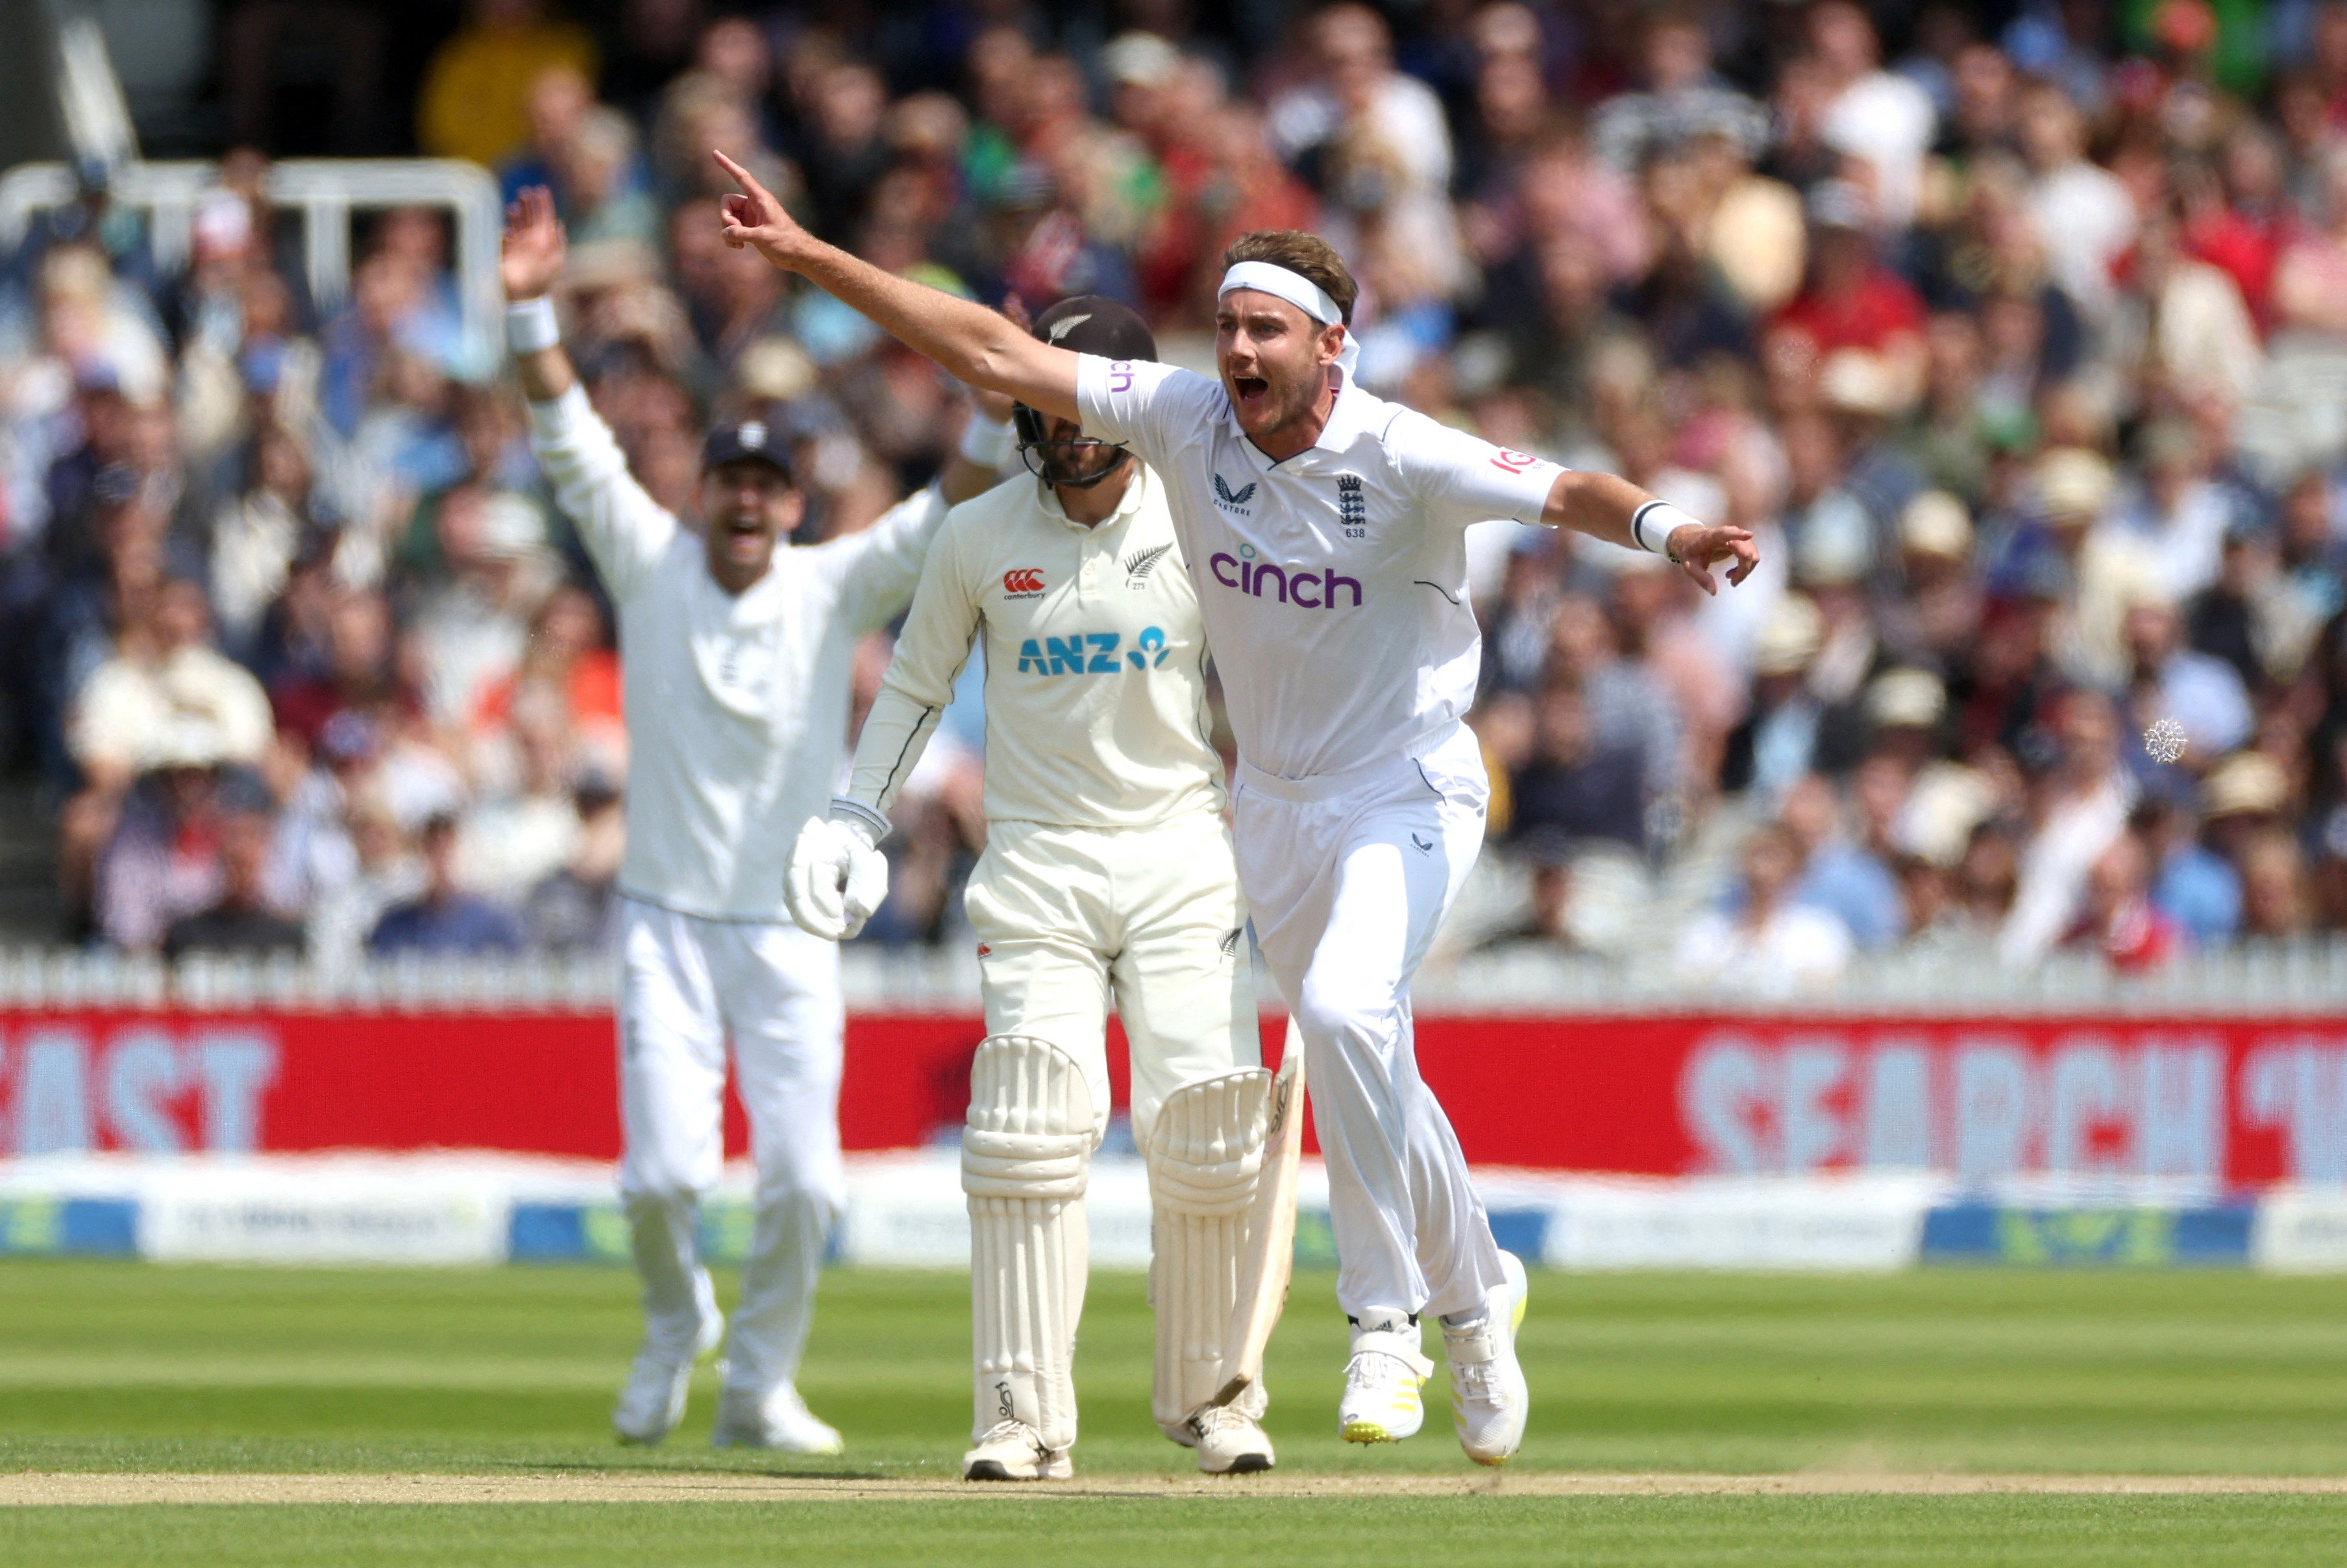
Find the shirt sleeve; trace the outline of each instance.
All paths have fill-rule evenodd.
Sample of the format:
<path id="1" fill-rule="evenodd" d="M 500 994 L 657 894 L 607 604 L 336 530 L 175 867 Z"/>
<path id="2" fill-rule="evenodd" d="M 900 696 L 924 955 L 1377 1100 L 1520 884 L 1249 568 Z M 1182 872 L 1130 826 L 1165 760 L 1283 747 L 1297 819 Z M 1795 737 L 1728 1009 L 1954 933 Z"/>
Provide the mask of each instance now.
<path id="1" fill-rule="evenodd" d="M 553 402 L 528 404 L 532 449 L 555 491 L 558 506 L 575 526 L 614 600 L 623 602 L 633 595 L 678 533 L 679 524 L 633 477 L 610 429 L 590 406 L 582 386 L 575 385 Z"/>
<path id="2" fill-rule="evenodd" d="M 979 628 L 982 611 L 967 579 L 957 529 L 948 524 L 930 551 L 891 661 L 858 737 L 845 801 L 881 835 L 887 832 L 887 816 L 903 784 L 917 764 L 967 662 Z"/>
<path id="3" fill-rule="evenodd" d="M 924 560 L 948 510 L 938 489 L 933 485 L 899 502 L 866 530 L 817 548 L 834 560 L 840 574 L 840 607 L 850 626 L 859 634 L 882 627 L 904 609 L 922 578 Z"/>
<path id="4" fill-rule="evenodd" d="M 1219 384 L 1195 373 L 1150 361 L 1116 361 L 1089 354 L 1080 356 L 1077 388 L 1080 425 L 1087 436 L 1132 446 L 1144 462 L 1164 469 L 1170 454 L 1189 444 L 1222 394 Z"/>
<path id="5" fill-rule="evenodd" d="M 1504 518 L 1532 526 L 1542 523 L 1547 498 L 1562 468 L 1559 465 L 1526 453 L 1502 448 L 1418 414 L 1404 414 L 1391 429 L 1387 442 L 1405 481 L 1435 522 L 1462 529 L 1480 521 Z"/>

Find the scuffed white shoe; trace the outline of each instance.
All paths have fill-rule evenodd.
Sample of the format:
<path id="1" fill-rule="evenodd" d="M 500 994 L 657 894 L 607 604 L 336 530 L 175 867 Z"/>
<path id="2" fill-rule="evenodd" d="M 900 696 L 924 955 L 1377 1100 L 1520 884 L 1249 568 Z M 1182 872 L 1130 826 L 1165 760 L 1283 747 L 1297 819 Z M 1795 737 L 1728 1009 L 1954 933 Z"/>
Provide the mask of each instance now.
<path id="1" fill-rule="evenodd" d="M 1050 1481 L 1071 1479 L 1072 1461 L 1067 1450 L 1055 1450 L 1045 1445 L 1035 1429 L 1014 1419 L 996 1422 L 963 1457 L 963 1476 L 966 1481 Z"/>
<path id="2" fill-rule="evenodd" d="M 845 1450 L 840 1432 L 812 1414 L 792 1384 L 784 1383 L 762 1396 L 727 1387 L 722 1393 L 712 1444 L 718 1448 L 738 1447 L 808 1455 L 837 1455 Z"/>
<path id="3" fill-rule="evenodd" d="M 1271 1471 L 1276 1461 L 1270 1440 L 1255 1419 L 1235 1409 L 1208 1404 L 1194 1411 L 1186 1422 L 1188 1443 L 1196 1452 L 1200 1471 L 1209 1474 L 1250 1474 Z"/>
<path id="4" fill-rule="evenodd" d="M 712 1313 L 702 1319 L 688 1353 L 680 1359 L 675 1348 L 654 1342 L 650 1336 L 635 1358 L 613 1411 L 612 1423 L 620 1442 L 656 1446 L 681 1422 L 686 1409 L 691 1378 L 696 1362 L 716 1348 L 723 1335 L 723 1318 Z"/>
<path id="5" fill-rule="evenodd" d="M 1501 1251 L 1503 1282 L 1488 1294 L 1484 1320 L 1460 1330 L 1443 1325 L 1451 1385 L 1454 1424 L 1462 1449 L 1474 1462 L 1488 1466 L 1503 1465 L 1519 1450 L 1525 1432 L 1529 1409 L 1529 1389 L 1514 1345 L 1528 1306 L 1528 1281 L 1523 1264 L 1512 1254 Z"/>
<path id="6" fill-rule="evenodd" d="M 1432 1363 L 1419 1352 L 1419 1326 L 1405 1316 L 1379 1317 L 1370 1327 L 1354 1326 L 1346 1386 L 1339 1408 L 1339 1430 L 1344 1440 L 1358 1443 L 1399 1441 L 1417 1434 L 1423 1421 L 1420 1389 L 1432 1370 Z"/>

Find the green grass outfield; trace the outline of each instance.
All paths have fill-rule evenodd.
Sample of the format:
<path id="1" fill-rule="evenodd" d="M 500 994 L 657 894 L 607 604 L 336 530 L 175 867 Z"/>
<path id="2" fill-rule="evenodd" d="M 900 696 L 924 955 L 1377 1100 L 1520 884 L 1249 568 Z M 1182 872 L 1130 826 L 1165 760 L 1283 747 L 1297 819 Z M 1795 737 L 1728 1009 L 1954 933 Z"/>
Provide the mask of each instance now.
<path id="1" fill-rule="evenodd" d="M 2347 1475 L 2347 1279 L 2281 1279 L 2234 1273 L 1931 1271 L 1867 1278 L 1537 1275 L 1522 1347 L 1535 1400 L 1532 1430 L 1518 1463 L 1495 1477 L 1465 1463 L 1449 1433 L 1439 1372 L 1426 1433 L 1402 1446 L 1356 1450 L 1332 1435 L 1344 1341 L 1327 1275 L 1301 1276 L 1269 1368 L 1281 1473 L 1370 1482 L 1341 1497 L 1265 1497 L 1236 1480 L 1206 1497 L 926 1491 L 878 1501 L 0 1507 L 0 1563 L 1156 1563 L 1244 1555 L 1264 1563 L 1380 1564 L 1440 1555 L 1469 1564 L 2126 1563 L 2347 1563 L 2347 1496 L 1534 1496 L 1509 1492 L 1553 1472 L 2047 1473 L 2328 1477 Z M 15 1260 L 0 1263 L 0 1494 L 15 1471 L 395 1472 L 576 1477 L 609 1471 L 950 1481 L 969 1420 L 966 1284 L 953 1275 L 830 1271 L 803 1389 L 851 1443 L 838 1461 L 713 1452 L 705 1444 L 714 1388 L 704 1371 L 684 1428 L 658 1451 L 613 1447 L 604 1421 L 636 1333 L 631 1281 L 611 1270 L 302 1271 Z M 1137 1276 L 1096 1276 L 1078 1361 L 1087 1477 L 1178 1477 L 1188 1462 L 1147 1420 L 1148 1320 Z M 1497 1495 L 1378 1495 L 1381 1475 L 1497 1480 Z"/>

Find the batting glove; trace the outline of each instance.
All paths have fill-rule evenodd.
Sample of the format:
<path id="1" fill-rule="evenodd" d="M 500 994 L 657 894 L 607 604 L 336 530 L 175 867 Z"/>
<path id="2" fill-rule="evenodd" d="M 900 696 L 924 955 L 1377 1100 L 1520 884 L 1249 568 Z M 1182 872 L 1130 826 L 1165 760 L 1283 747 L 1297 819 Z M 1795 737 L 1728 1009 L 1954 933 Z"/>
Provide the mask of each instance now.
<path id="1" fill-rule="evenodd" d="M 794 845 L 785 876 L 785 901 L 794 921 L 811 935 L 835 941 L 854 938 L 886 897 L 888 888 L 888 869 L 885 856 L 876 848 L 869 826 L 857 820 L 811 818 L 804 826 Z"/>

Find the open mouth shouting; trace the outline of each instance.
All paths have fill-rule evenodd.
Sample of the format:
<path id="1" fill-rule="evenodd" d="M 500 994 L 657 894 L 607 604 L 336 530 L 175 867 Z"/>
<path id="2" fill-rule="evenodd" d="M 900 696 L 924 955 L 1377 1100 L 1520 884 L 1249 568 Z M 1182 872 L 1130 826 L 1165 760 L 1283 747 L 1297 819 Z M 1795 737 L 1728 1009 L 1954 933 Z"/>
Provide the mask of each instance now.
<path id="1" fill-rule="evenodd" d="M 1247 409 L 1258 409 L 1267 405 L 1271 388 L 1266 379 L 1257 375 L 1234 374 L 1232 378 L 1232 390 L 1241 407 Z"/>
<path id="2" fill-rule="evenodd" d="M 769 536 L 764 517 L 755 511 L 737 511 L 727 514 L 719 524 L 719 546 L 728 560 L 744 566 L 755 565 L 763 557 L 769 545 Z"/>

